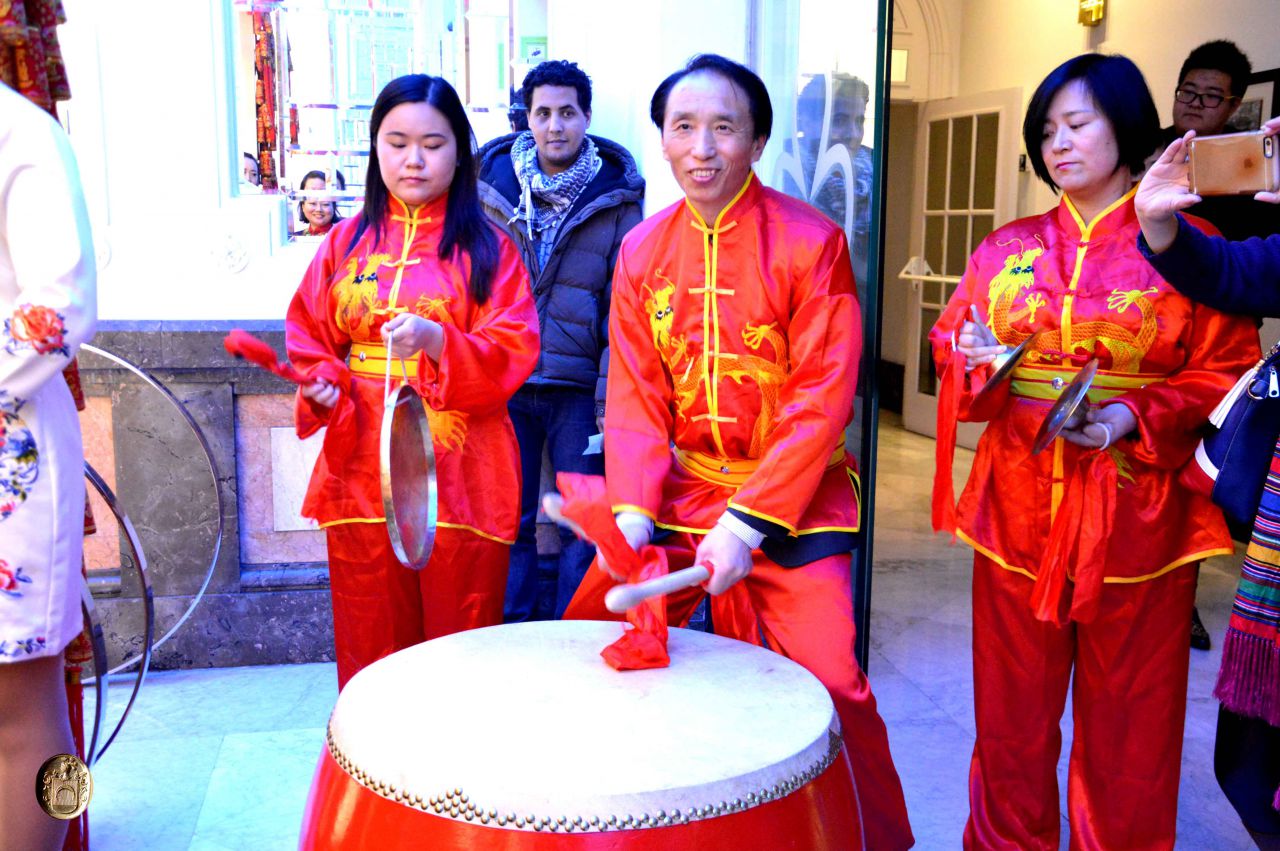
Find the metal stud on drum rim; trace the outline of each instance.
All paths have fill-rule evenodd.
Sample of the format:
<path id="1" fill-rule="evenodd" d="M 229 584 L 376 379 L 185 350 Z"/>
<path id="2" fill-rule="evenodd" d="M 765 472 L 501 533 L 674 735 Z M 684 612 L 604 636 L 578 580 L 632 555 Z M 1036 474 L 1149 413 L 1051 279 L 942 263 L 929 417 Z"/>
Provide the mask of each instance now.
<path id="1" fill-rule="evenodd" d="M 387 370 L 384 387 L 385 405 L 381 429 L 380 450 L 380 483 L 386 525 L 393 551 L 403 565 L 414 570 L 421 570 L 428 562 L 435 538 L 438 504 L 436 465 L 430 428 L 423 401 L 409 384 L 403 358 L 401 364 L 404 381 L 395 391 L 390 391 L 391 341 L 389 334 L 387 345 Z"/>

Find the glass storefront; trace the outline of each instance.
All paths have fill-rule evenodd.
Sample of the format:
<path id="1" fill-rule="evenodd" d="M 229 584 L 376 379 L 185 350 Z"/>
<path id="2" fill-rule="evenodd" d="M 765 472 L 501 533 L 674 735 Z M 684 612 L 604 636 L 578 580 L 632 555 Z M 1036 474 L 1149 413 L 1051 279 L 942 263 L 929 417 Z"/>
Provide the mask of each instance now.
<path id="1" fill-rule="evenodd" d="M 757 172 L 767 183 L 814 206 L 842 227 L 849 242 L 863 315 L 863 350 L 855 415 L 846 435 L 846 449 L 859 460 L 863 506 L 861 542 L 854 559 L 855 604 L 858 623 L 859 659 L 866 668 L 871 581 L 872 517 L 874 509 L 875 441 L 878 400 L 874 379 L 879 350 L 881 287 L 880 232 L 880 179 L 884 135 L 882 70 L 887 52 L 889 4 L 868 0 L 791 0 L 757 3 L 753 14 L 755 65 L 771 92 L 775 111 L 774 132 Z"/>

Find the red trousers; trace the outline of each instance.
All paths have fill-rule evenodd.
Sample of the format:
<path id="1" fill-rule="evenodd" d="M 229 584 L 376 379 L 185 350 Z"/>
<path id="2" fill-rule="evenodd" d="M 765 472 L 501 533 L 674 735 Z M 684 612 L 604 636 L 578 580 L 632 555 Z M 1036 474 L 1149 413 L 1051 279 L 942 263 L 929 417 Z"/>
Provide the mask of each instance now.
<path id="1" fill-rule="evenodd" d="M 1183 566 L 1148 582 L 1105 585 L 1097 617 L 1087 624 L 1071 623 L 1061 628 L 1034 619 L 1030 599 L 1033 582 L 975 553 L 973 585 L 973 656 L 977 737 L 970 772 L 970 816 L 964 834 L 965 849 L 1058 849 L 1060 837 L 1059 790 L 1056 771 L 1061 748 L 1060 721 L 1070 683 L 1074 726 L 1068 777 L 1068 804 L 1071 849 L 1172 849 L 1174 844 L 1189 661 L 1189 625 L 1199 565 Z"/>
<path id="2" fill-rule="evenodd" d="M 362 668 L 394 652 L 434 638 L 469 629 L 501 624 L 510 546 L 458 529 L 438 528 L 429 563 L 419 572 L 404 567 L 393 554 L 385 523 L 344 523 L 327 528 L 335 649 L 340 690 Z"/>
<path id="3" fill-rule="evenodd" d="M 849 555 L 832 556 L 795 569 L 782 568 L 757 550 L 753 554 L 753 569 L 748 576 L 721 595 L 709 598 L 715 633 L 772 649 L 805 667 L 828 688 L 838 714 L 853 768 L 867 848 L 888 851 L 909 848 L 913 843 L 901 784 L 892 760 L 885 726 L 880 716 L 869 684 L 854 655 L 854 627 Z M 590 568 L 565 614 L 566 619 L 619 619 L 604 607 L 604 595 L 615 583 L 603 570 Z M 667 596 L 668 622 L 677 626 L 685 626 L 706 592 L 696 587 Z M 662 541 L 672 572 L 691 565 L 700 536 L 680 533 Z"/>

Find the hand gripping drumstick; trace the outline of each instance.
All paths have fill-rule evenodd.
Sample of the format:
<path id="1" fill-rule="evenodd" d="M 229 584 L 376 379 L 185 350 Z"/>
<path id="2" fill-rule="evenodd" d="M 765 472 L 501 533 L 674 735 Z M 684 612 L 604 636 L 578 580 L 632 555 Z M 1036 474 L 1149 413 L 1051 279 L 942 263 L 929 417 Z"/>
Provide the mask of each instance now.
<path id="1" fill-rule="evenodd" d="M 659 577 L 633 584 L 620 584 L 606 592 L 605 603 L 609 611 L 621 614 L 653 597 L 664 595 L 705 582 L 711 577 L 713 570 L 709 565 L 699 564 Z M 594 543 L 581 526 L 563 515 L 563 498 L 557 493 L 548 493 L 543 497 L 542 508 L 549 518 L 571 530 L 586 542 Z"/>

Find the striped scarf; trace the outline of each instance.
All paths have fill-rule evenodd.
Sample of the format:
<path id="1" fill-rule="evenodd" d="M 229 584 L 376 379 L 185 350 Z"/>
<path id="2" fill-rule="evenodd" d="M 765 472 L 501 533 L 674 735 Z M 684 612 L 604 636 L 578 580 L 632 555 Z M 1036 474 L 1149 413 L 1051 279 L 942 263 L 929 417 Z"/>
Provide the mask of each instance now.
<path id="1" fill-rule="evenodd" d="M 1228 710 L 1242 716 L 1260 719 L 1275 727 L 1280 727 L 1280 447 L 1278 443 L 1272 458 L 1242 570 L 1224 643 L 1222 662 L 1214 694 Z M 1279 788 L 1272 805 L 1280 810 L 1280 792 Z"/>
<path id="2" fill-rule="evenodd" d="M 584 136 L 583 145 L 574 163 L 558 174 L 548 176 L 538 165 L 536 144 L 532 131 L 525 131 L 514 140 L 510 151 L 514 169 L 521 188 L 520 200 L 509 223 L 524 220 L 529 240 L 537 247 L 539 268 L 544 266 L 553 246 L 558 228 L 575 201 L 599 171 L 602 164 L 596 145 L 589 136 Z"/>

